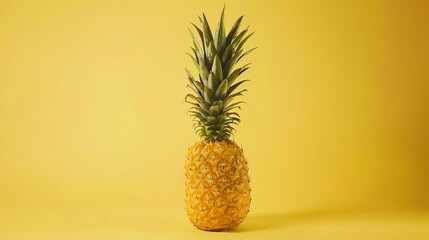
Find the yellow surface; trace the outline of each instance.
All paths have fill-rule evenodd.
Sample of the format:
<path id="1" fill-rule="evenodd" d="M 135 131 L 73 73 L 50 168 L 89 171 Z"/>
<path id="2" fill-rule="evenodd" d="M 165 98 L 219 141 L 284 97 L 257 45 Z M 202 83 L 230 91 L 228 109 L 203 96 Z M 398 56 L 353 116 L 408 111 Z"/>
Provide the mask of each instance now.
<path id="1" fill-rule="evenodd" d="M 280 239 L 311 240 L 318 239 L 327 240 L 348 239 L 352 240 L 371 239 L 401 240 L 405 239 L 420 240 L 429 240 L 429 213 L 413 212 L 380 212 L 364 213 L 357 211 L 324 210 L 266 214 L 252 214 L 237 228 L 228 232 L 207 232 L 199 230 L 190 225 L 183 212 L 168 212 L 162 211 L 158 213 L 137 208 L 100 208 L 96 210 L 80 209 L 75 207 L 61 210 L 49 208 L 15 211 L 6 220 L 0 215 L 0 239 L 5 240 L 26 239 L 39 240 L 56 239 L 67 240 L 71 239 L 76 240 L 89 239 L 94 240 L 127 239 L 176 239 L 180 240 L 199 239 Z"/>
<path id="2" fill-rule="evenodd" d="M 241 112 L 242 120 L 235 139 L 242 146 L 249 161 L 253 199 L 249 219 L 234 233 L 199 233 L 189 224 L 184 211 L 183 176 L 184 157 L 188 146 L 197 140 L 192 130 L 191 120 L 185 113 L 188 106 L 182 102 L 187 91 L 184 67 L 192 68 L 192 64 L 184 53 L 189 51 L 191 41 L 187 31 L 188 21 L 197 22 L 196 14 L 205 11 L 213 25 L 224 3 L 212 1 L 11 1 L 0 0 L 0 239 L 139 239 L 143 236 L 189 238 L 236 238 L 249 239 L 253 236 L 289 237 L 293 239 L 374 239 L 408 236 L 415 239 L 427 237 L 429 198 L 429 93 L 428 4 L 421 1 L 226 1 L 227 29 L 238 16 L 245 14 L 244 24 L 257 32 L 247 44 L 259 48 L 247 58 L 254 66 L 245 76 L 251 79 L 245 99 L 248 103 Z M 336 209 L 367 209 L 355 213 L 338 214 Z"/>

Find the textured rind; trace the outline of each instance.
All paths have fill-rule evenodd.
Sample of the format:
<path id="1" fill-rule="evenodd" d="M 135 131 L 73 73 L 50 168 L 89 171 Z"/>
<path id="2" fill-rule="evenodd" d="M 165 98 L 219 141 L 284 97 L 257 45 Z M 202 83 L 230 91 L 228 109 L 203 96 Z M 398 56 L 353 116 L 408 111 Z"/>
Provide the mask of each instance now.
<path id="1" fill-rule="evenodd" d="M 198 228 L 202 230 L 217 231 L 224 231 L 238 226 L 245 218 L 249 210 L 251 200 L 247 162 L 240 147 L 235 142 L 228 140 L 213 142 L 202 140 L 189 148 L 185 165 L 186 187 L 186 208 L 190 221 Z"/>

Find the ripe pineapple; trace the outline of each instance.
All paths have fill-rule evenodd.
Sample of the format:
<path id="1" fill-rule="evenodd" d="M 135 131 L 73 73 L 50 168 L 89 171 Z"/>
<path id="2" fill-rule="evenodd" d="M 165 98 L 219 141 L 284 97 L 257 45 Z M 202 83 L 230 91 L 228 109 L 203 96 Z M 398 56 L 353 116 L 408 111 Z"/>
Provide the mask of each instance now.
<path id="1" fill-rule="evenodd" d="M 195 79 L 190 72 L 186 70 L 190 84 L 187 86 L 194 92 L 186 96 L 185 101 L 191 104 L 189 113 L 193 118 L 194 128 L 201 140 L 189 148 L 185 165 L 186 185 L 186 208 L 190 221 L 198 228 L 203 230 L 222 231 L 230 229 L 239 225 L 247 215 L 250 205 L 250 192 L 247 162 L 240 147 L 234 141 L 230 139 L 234 131 L 234 126 L 240 122 L 240 116 L 235 110 L 240 108 L 241 101 L 235 101 L 236 97 L 241 96 L 246 89 L 238 91 L 237 88 L 247 80 L 236 81 L 239 76 L 249 68 L 249 64 L 235 68 L 235 64 L 256 48 L 243 51 L 243 45 L 253 33 L 247 34 L 249 28 L 239 31 L 243 15 L 236 21 L 227 35 L 225 33 L 223 8 L 214 36 L 211 31 L 205 15 L 200 19 L 202 29 L 193 24 L 201 40 L 201 45 L 190 29 L 193 42 L 193 54 L 189 54 L 199 73 L 199 78 Z"/>

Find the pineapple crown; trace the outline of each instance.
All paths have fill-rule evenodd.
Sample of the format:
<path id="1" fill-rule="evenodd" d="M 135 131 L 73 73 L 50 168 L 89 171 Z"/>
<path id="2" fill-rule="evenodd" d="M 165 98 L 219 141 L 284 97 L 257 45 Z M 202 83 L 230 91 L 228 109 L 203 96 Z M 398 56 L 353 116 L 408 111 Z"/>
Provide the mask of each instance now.
<path id="1" fill-rule="evenodd" d="M 190 29 L 189 29 L 193 42 L 192 50 L 193 54 L 188 54 L 192 60 L 198 71 L 199 75 L 198 80 L 194 78 L 190 72 L 185 68 L 189 82 L 188 87 L 194 93 L 187 94 L 184 101 L 192 105 L 188 113 L 193 119 L 194 125 L 194 129 L 199 136 L 209 141 L 222 141 L 230 138 L 235 131 L 233 126 L 240 122 L 240 116 L 236 111 L 244 101 L 236 101 L 237 96 L 242 96 L 247 89 L 237 90 L 240 85 L 249 80 L 235 81 L 244 72 L 249 69 L 250 62 L 241 67 L 235 68 L 235 65 L 245 56 L 257 48 L 244 51 L 243 46 L 246 41 L 253 35 L 253 33 L 247 34 L 249 27 L 239 32 L 239 29 L 243 16 L 238 18 L 227 35 L 225 34 L 224 17 L 225 6 L 221 14 L 214 36 L 213 35 L 204 13 L 202 18 L 198 16 L 202 29 L 192 23 L 200 38 L 201 45 Z"/>

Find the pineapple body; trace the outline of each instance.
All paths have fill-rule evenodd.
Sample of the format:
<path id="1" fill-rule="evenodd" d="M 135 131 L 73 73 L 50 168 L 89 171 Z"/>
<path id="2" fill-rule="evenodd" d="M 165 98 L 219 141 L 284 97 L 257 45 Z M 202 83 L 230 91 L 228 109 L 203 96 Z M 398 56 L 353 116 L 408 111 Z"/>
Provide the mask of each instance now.
<path id="1" fill-rule="evenodd" d="M 185 165 L 186 187 L 186 208 L 190 221 L 198 228 L 202 230 L 217 231 L 224 231 L 238 226 L 245 218 L 249 210 L 251 200 L 247 162 L 240 147 L 232 140 L 212 141 L 201 140 L 189 148 Z"/>

